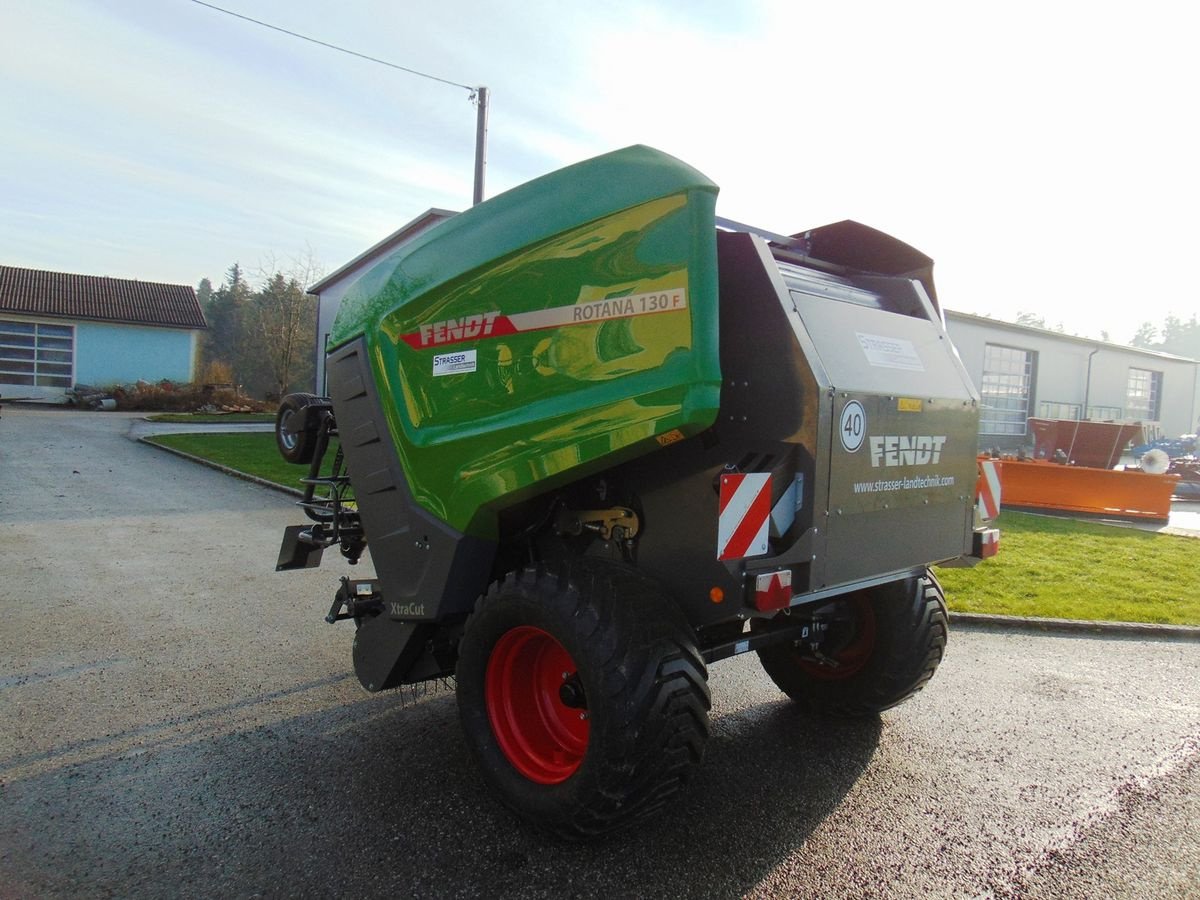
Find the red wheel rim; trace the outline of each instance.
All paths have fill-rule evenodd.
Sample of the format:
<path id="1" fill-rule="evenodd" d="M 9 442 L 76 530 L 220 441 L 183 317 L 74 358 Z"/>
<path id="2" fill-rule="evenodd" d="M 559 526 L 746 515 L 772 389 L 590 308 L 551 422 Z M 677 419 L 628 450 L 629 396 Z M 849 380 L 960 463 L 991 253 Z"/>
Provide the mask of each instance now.
<path id="1" fill-rule="evenodd" d="M 543 630 L 532 626 L 520 626 L 505 633 L 497 642 L 489 659 L 485 676 L 485 699 L 490 723 L 500 749 L 515 769 L 528 779 L 539 784 L 556 784 L 565 781 L 579 768 L 587 748 L 590 728 L 585 709 L 566 705 L 562 696 L 564 681 L 577 675 L 577 666 L 559 641 Z"/>
<path id="2" fill-rule="evenodd" d="M 799 660 L 801 668 L 812 677 L 824 680 L 840 680 L 852 677 L 862 671 L 871 658 L 876 645 L 876 620 L 871 600 L 860 594 L 847 599 L 847 605 L 854 620 L 855 634 L 849 644 L 831 657 L 838 665 L 834 667 L 807 659 Z"/>

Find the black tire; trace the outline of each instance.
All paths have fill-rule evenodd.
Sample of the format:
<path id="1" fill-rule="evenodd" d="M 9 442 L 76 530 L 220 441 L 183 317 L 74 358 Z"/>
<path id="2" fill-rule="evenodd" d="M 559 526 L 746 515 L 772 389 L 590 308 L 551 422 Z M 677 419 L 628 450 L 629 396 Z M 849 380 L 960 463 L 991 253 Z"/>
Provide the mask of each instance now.
<path id="1" fill-rule="evenodd" d="M 849 595 L 838 602 L 839 615 L 852 632 L 843 636 L 843 649 L 829 655 L 838 666 L 821 665 L 791 643 L 776 644 L 758 651 L 763 668 L 780 689 L 810 713 L 851 719 L 870 716 L 899 704 L 917 693 L 932 677 L 943 656 L 948 636 L 948 614 L 943 590 L 931 571 L 923 577 L 894 583 Z"/>
<path id="2" fill-rule="evenodd" d="M 305 417 L 304 427 L 296 428 L 301 410 L 311 406 L 325 406 L 321 398 L 309 393 L 292 393 L 284 396 L 277 411 L 275 426 L 275 435 L 277 447 L 281 455 L 287 462 L 297 464 L 309 464 L 314 456 L 320 421 L 320 417 L 311 413 Z"/>
<path id="3" fill-rule="evenodd" d="M 658 811 L 685 783 L 704 753 L 710 704 L 706 667 L 695 645 L 693 633 L 676 607 L 662 596 L 655 584 L 628 567 L 598 560 L 581 560 L 559 576 L 534 567 L 510 575 L 490 589 L 467 622 L 456 671 L 458 708 L 466 739 L 485 779 L 504 804 L 529 823 L 565 838 L 582 839 L 608 833 Z M 537 737 L 550 742 L 548 752 L 533 752 Z"/>

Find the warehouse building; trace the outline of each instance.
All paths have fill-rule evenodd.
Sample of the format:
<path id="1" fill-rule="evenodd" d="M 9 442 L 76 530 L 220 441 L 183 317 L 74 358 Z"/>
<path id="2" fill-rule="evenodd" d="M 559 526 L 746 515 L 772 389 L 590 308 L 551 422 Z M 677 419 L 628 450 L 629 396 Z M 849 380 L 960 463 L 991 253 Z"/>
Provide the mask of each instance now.
<path id="1" fill-rule="evenodd" d="M 1013 448 L 1032 444 L 1026 420 L 1031 417 L 1144 423 L 1150 438 L 1195 432 L 1200 409 L 1200 362 L 1179 356 L 1115 344 L 948 310 L 946 314 L 947 329 L 981 397 L 980 448 Z"/>

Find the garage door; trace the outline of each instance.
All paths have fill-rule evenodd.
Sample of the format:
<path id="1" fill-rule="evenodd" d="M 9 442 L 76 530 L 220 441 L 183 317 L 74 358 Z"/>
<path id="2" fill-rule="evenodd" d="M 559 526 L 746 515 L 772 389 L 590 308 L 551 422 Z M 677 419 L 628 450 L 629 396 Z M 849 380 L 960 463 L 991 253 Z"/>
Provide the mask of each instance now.
<path id="1" fill-rule="evenodd" d="M 0 386 L 7 388 L 4 393 L 13 395 L 12 387 L 41 388 L 59 392 L 72 386 L 74 358 L 74 326 L 53 324 L 13 321 L 0 319 Z M 49 391 L 29 391 L 30 396 L 43 395 Z"/>

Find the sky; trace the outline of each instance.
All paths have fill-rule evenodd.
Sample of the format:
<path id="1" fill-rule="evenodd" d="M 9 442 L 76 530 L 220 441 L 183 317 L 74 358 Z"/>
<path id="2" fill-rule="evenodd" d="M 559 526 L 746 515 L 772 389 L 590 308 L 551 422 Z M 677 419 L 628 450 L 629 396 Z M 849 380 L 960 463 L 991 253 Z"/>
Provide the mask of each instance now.
<path id="1" fill-rule="evenodd" d="M 786 234 L 850 218 L 892 234 L 934 258 L 939 299 L 949 309 L 1010 320 L 1027 311 L 1070 333 L 1127 343 L 1141 324 L 1200 313 L 1200 296 L 1189 272 L 1200 228 L 1200 131 L 1195 120 L 1200 65 L 1186 4 L 1082 2 L 723 2 L 719 0 L 416 2 L 412 0 L 213 0 L 227 9 L 466 86 L 486 85 L 491 93 L 486 194 L 493 195 L 565 165 L 634 143 L 653 145 L 697 167 L 721 187 L 717 214 Z M 309 257 L 330 272 L 432 206 L 460 210 L 471 203 L 476 119 L 469 91 L 328 50 L 182 0 L 4 0 L 0 28 L 0 264 L 182 284 L 219 283 L 235 261 L 251 275 Z"/>

